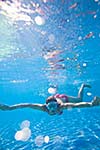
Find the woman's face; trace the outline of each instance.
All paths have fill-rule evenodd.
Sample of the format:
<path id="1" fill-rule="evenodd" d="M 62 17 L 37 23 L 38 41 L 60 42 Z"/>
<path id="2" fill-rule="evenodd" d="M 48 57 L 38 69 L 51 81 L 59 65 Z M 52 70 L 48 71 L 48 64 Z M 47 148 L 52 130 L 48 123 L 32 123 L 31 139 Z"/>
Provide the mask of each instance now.
<path id="1" fill-rule="evenodd" d="M 58 103 L 56 102 L 49 102 L 47 105 L 47 107 L 49 111 L 50 114 L 53 115 L 57 113 L 58 111 Z"/>

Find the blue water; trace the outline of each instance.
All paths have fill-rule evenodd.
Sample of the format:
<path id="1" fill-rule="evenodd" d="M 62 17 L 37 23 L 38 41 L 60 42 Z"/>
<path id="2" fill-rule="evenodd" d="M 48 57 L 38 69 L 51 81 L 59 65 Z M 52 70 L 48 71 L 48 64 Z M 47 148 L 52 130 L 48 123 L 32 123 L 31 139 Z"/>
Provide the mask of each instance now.
<path id="1" fill-rule="evenodd" d="M 95 95 L 100 96 L 100 91 L 99 87 L 100 83 L 100 49 L 99 51 L 100 43 L 100 0 L 74 1 L 66 0 L 25 0 L 11 1 L 0 2 L 0 103 L 11 105 L 19 103 L 45 103 L 46 98 L 51 95 L 47 89 L 51 86 L 57 86 L 57 93 L 65 93 L 69 95 L 77 96 L 78 90 L 82 83 L 87 83 L 91 85 L 92 89 L 85 89 L 84 94 L 84 101 L 91 101 Z M 50 116 L 46 113 L 35 110 L 27 109 L 20 109 L 12 111 L 0 111 L 0 150 L 73 150 L 100 150 L 100 107 L 93 107 L 95 108 L 74 109 L 66 110 L 61 116 Z M 23 121 L 26 120 L 30 121 L 30 126 L 31 134 L 28 140 L 24 141 L 15 139 L 15 135 L 17 131 L 21 130 L 20 127 Z M 47 135 L 49 138 L 48 142 L 42 141 Z M 37 16 L 41 18 L 36 19 Z"/>

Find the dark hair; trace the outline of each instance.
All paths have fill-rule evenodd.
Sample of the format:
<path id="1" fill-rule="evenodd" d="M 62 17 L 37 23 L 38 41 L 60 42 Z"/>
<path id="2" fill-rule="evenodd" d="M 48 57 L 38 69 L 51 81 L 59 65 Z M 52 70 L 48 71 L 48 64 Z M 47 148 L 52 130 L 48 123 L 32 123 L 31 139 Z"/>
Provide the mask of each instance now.
<path id="1" fill-rule="evenodd" d="M 56 98 L 53 96 L 49 96 L 46 100 L 46 104 L 48 104 L 48 103 L 53 101 L 56 102 L 57 102 Z"/>

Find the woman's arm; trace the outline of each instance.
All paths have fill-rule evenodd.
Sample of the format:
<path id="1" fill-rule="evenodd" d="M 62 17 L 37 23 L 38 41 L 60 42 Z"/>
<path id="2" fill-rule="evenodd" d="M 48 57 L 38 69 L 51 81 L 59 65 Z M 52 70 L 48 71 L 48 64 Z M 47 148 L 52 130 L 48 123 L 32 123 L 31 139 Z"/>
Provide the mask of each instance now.
<path id="1" fill-rule="evenodd" d="M 62 109 L 74 108 L 78 108 L 91 107 L 93 106 L 91 102 L 81 102 L 79 103 L 66 103 L 62 105 Z"/>
<path id="2" fill-rule="evenodd" d="M 44 104 L 36 104 L 24 103 L 20 103 L 22 104 L 18 104 L 10 106 L 6 105 L 0 104 L 0 109 L 4 111 L 9 110 L 19 109 L 24 108 L 30 108 L 39 110 L 44 111 L 46 111 L 46 108 Z"/>

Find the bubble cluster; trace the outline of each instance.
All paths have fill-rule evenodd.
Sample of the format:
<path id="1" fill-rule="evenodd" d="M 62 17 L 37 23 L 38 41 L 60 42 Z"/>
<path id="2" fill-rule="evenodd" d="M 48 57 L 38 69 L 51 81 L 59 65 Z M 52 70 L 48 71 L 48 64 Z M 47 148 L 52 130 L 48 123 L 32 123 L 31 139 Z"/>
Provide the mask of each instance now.
<path id="1" fill-rule="evenodd" d="M 87 91 L 87 95 L 90 96 L 93 94 L 89 92 L 88 93 Z"/>
<path id="2" fill-rule="evenodd" d="M 25 141 L 29 140 L 29 139 L 31 136 L 31 131 L 29 127 L 30 127 L 30 122 L 27 120 L 26 120 L 22 122 L 20 126 L 20 128 L 23 130 L 20 130 L 15 133 L 15 139 L 18 141 Z"/>
<path id="3" fill-rule="evenodd" d="M 35 19 L 34 19 L 36 24 L 41 26 L 42 25 L 46 24 L 45 23 L 45 19 L 44 18 L 40 16 L 36 16 Z"/>
<path id="4" fill-rule="evenodd" d="M 21 141 L 25 142 L 29 140 L 31 136 L 30 121 L 26 120 L 24 120 L 20 125 L 21 130 L 20 130 L 16 132 L 14 137 L 16 141 Z M 37 137 L 33 140 L 31 139 L 32 140 L 30 141 L 34 141 L 35 145 L 39 147 L 41 147 L 44 143 L 48 143 L 50 139 L 49 140 L 49 136 L 45 136 L 40 135 L 36 136 Z"/>
<path id="5" fill-rule="evenodd" d="M 46 1 L 48 0 L 43 0 L 44 3 L 48 2 Z"/>
<path id="6" fill-rule="evenodd" d="M 100 0 L 95 0 L 93 1 L 98 2 Z"/>
<path id="7" fill-rule="evenodd" d="M 48 93 L 51 94 L 55 94 L 57 90 L 55 87 L 51 87 L 48 89 Z"/>
<path id="8" fill-rule="evenodd" d="M 36 137 L 34 141 L 36 145 L 36 146 L 41 147 L 44 143 L 48 143 L 50 139 L 49 140 L 49 136 L 44 136 L 40 135 Z"/>
<path id="9" fill-rule="evenodd" d="M 30 126 L 30 121 L 26 120 L 22 122 L 20 126 L 21 129 L 25 128 L 29 128 Z"/>
<path id="10" fill-rule="evenodd" d="M 25 128 L 21 130 L 16 132 L 15 137 L 16 140 L 19 141 L 26 141 L 30 138 L 31 134 L 31 130 L 29 128 Z"/>
<path id="11" fill-rule="evenodd" d="M 83 63 L 83 67 L 86 67 L 88 65 L 85 63 Z"/>
<path id="12" fill-rule="evenodd" d="M 35 141 L 35 144 L 39 147 L 41 147 L 43 144 L 44 143 L 44 139 L 42 135 L 40 135 L 36 137 L 34 143 Z"/>
<path id="13" fill-rule="evenodd" d="M 78 39 L 79 41 L 82 40 L 82 36 L 79 36 Z"/>
<path id="14" fill-rule="evenodd" d="M 50 139 L 49 140 L 49 136 L 45 136 L 44 138 L 44 142 L 47 143 L 48 143 Z"/>

